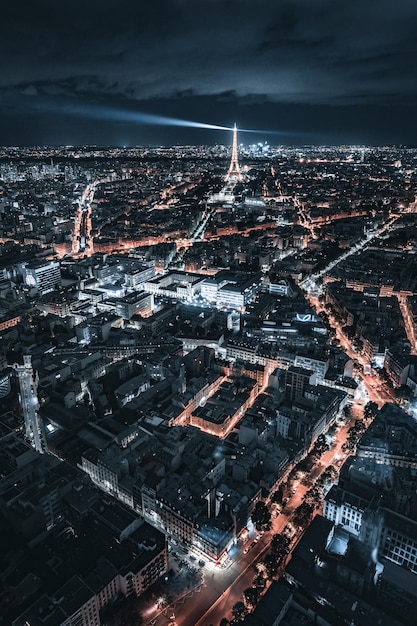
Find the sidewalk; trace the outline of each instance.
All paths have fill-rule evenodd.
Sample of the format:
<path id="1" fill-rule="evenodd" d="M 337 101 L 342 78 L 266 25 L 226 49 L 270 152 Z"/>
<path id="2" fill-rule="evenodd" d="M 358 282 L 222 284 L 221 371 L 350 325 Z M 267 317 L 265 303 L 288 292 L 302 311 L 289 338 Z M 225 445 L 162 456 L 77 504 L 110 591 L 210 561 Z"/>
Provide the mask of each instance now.
<path id="1" fill-rule="evenodd" d="M 168 618 L 173 613 L 175 613 L 175 606 L 179 603 L 183 603 L 186 598 L 201 590 L 204 585 L 204 577 L 197 568 L 191 566 L 182 559 L 177 557 L 171 559 L 171 567 L 168 573 L 150 590 L 141 597 L 138 598 L 138 605 L 144 621 L 145 625 L 150 624 L 163 614 Z"/>

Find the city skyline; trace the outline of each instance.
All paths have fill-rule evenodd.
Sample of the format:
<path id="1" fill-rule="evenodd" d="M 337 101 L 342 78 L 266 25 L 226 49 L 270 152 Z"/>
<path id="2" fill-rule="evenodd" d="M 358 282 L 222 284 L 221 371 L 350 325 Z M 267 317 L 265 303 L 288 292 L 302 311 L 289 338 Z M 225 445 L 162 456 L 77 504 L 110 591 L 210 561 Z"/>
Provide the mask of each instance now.
<path id="1" fill-rule="evenodd" d="M 24 7 L 7 6 L 1 24 L 4 68 L 0 82 L 0 145 L 158 145 L 227 143 L 222 132 L 159 123 L 148 116 L 160 116 L 230 127 L 236 119 L 238 127 L 268 131 L 253 138 L 278 145 L 417 144 L 416 104 L 417 90 L 413 77 L 417 47 L 414 35 L 417 9 L 411 1 L 368 3 L 335 4 L 325 0 L 318 3 L 263 0 L 256 12 L 248 1 L 193 4 L 187 0 L 161 2 L 143 6 L 126 0 L 114 12 L 110 4 L 89 2 L 87 6 L 65 3 L 58 14 L 48 1 Z"/>
<path id="2" fill-rule="evenodd" d="M 15 626 L 121 625 L 142 620 L 148 626 L 228 626 L 260 624 L 259 614 L 268 610 L 270 626 L 284 609 L 289 621 L 307 606 L 313 620 L 329 624 L 400 626 L 416 614 L 417 530 L 415 471 L 417 391 L 416 148 L 278 148 L 256 143 L 238 153 L 238 129 L 234 125 L 232 147 L 110 148 L 1 148 L 0 157 L 1 304 L 0 309 L 0 525 L 2 529 L 0 624 Z M 288 581 L 297 581 L 296 601 Z M 30 576 L 39 583 L 27 589 Z"/>
<path id="3" fill-rule="evenodd" d="M 415 78 L 417 4 L 411 0 L 337 3 L 331 0 L 147 0 L 23 1 L 2 7 L 0 105 L 0 626 L 268 626 L 296 624 L 407 626 L 416 623 L 417 607 L 417 85 Z"/>

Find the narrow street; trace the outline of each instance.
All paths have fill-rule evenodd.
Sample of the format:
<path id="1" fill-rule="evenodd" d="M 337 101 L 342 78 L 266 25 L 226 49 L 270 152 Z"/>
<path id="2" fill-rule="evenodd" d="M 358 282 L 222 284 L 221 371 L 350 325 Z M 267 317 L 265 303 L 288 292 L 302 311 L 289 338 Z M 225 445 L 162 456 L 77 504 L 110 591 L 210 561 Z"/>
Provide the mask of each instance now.
<path id="1" fill-rule="evenodd" d="M 272 522 L 272 529 L 261 536 L 251 536 L 244 543 L 239 542 L 234 555 L 229 558 L 224 566 L 211 565 L 204 568 L 202 584 L 179 599 L 161 612 L 157 611 L 144 623 L 154 626 L 204 626 L 208 624 L 218 625 L 223 617 L 232 618 L 231 609 L 235 603 L 242 600 L 244 590 L 252 586 L 256 563 L 262 560 L 269 547 L 273 534 L 282 532 L 289 522 L 295 510 L 302 502 L 306 492 L 310 489 L 309 485 L 298 482 L 295 491 L 287 501 L 283 510 Z M 380 407 L 387 402 L 395 402 L 396 398 L 389 386 L 373 373 L 369 376 L 357 370 L 357 378 L 364 391 L 352 406 L 351 420 L 339 427 L 330 450 L 324 453 L 309 474 L 311 479 L 316 480 L 326 468 L 332 465 L 338 470 L 346 457 L 342 447 L 348 437 L 348 431 L 356 419 L 363 418 L 363 406 L 368 401 L 374 401 Z M 318 274 L 307 279 L 301 284 L 312 307 L 318 313 L 324 309 L 317 297 L 312 294 L 316 278 L 324 276 L 329 270 L 346 257 L 366 247 L 373 238 L 383 235 L 400 216 L 395 215 L 390 217 L 378 231 L 369 233 L 366 239 L 334 261 Z M 367 365 L 362 358 L 353 348 L 335 319 L 330 318 L 341 346 L 348 356 L 362 365 Z M 303 530 L 298 529 L 291 545 L 295 546 Z"/>
<path id="2" fill-rule="evenodd" d="M 257 535 L 250 536 L 243 542 L 239 541 L 235 554 L 227 560 L 225 566 L 206 563 L 203 568 L 203 582 L 194 589 L 183 594 L 178 600 L 161 610 L 155 606 L 145 614 L 145 625 L 150 626 L 164 626 L 176 624 L 180 626 L 204 626 L 211 623 L 217 625 L 223 617 L 231 617 L 231 607 L 241 599 L 245 589 L 252 586 L 256 563 L 262 560 L 269 547 L 272 536 L 277 533 L 281 533 L 290 521 L 294 511 L 301 503 L 310 486 L 297 482 L 295 493 L 290 496 L 283 510 L 272 522 L 272 530 L 261 534 L 255 542 Z M 315 481 L 330 464 L 339 469 L 342 460 L 346 457 L 341 448 L 348 436 L 348 431 L 356 416 L 353 416 L 350 422 L 342 425 L 330 450 L 323 454 L 309 474 Z M 294 546 L 303 532 L 300 528 L 294 537 Z"/>

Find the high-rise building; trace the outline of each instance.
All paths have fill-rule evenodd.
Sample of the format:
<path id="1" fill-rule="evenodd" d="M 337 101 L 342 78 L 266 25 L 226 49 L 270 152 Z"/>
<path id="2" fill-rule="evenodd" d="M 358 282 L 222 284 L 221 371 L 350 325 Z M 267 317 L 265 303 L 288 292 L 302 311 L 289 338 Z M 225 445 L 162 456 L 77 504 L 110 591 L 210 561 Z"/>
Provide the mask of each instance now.
<path id="1" fill-rule="evenodd" d="M 296 400 L 298 397 L 303 396 L 308 385 L 316 384 L 316 374 L 311 370 L 291 365 L 286 372 L 285 381 L 285 395 L 288 400 Z"/>
<path id="2" fill-rule="evenodd" d="M 23 365 L 15 364 L 14 368 L 18 376 L 20 392 L 20 401 L 22 408 L 25 424 L 25 431 L 26 437 L 36 451 L 43 453 L 47 451 L 47 447 L 42 418 L 38 414 L 39 404 L 37 394 L 37 386 L 38 378 L 33 369 L 30 355 L 23 355 Z"/>
<path id="3" fill-rule="evenodd" d="M 24 281 L 27 286 L 36 289 L 42 295 L 52 291 L 57 287 L 61 286 L 61 273 L 59 261 L 41 261 L 23 265 L 22 272 Z"/>

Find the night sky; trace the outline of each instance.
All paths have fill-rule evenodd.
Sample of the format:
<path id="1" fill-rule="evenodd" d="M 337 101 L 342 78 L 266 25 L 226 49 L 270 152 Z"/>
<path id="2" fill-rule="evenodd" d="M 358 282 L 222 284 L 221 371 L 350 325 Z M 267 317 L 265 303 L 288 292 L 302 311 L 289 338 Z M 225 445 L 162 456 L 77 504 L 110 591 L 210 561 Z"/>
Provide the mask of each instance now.
<path id="1" fill-rule="evenodd" d="M 272 144 L 417 144 L 417 0 L 120 0 L 113 2 L 106 0 L 17 0 L 3 3 L 0 19 L 0 145 L 153 145 L 229 143 L 230 139 L 224 132 L 142 122 L 141 113 L 226 126 L 238 123 L 238 127 L 269 131 L 239 136 L 244 143 L 267 140 Z"/>

